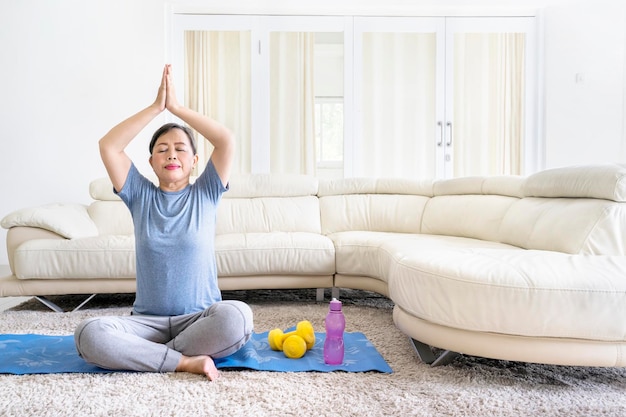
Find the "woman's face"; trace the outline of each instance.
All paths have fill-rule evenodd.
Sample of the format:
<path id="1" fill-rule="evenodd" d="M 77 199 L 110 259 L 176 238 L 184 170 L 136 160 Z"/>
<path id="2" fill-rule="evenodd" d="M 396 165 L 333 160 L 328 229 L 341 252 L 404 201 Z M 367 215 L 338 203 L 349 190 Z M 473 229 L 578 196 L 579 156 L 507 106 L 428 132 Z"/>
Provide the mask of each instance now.
<path id="1" fill-rule="evenodd" d="M 185 133 L 181 129 L 175 128 L 165 133 L 158 138 L 155 144 L 149 161 L 155 173 L 159 179 L 161 188 L 167 191 L 176 191 L 181 189 L 188 185 L 191 172 L 197 162 L 198 157 L 194 152 L 189 139 Z"/>

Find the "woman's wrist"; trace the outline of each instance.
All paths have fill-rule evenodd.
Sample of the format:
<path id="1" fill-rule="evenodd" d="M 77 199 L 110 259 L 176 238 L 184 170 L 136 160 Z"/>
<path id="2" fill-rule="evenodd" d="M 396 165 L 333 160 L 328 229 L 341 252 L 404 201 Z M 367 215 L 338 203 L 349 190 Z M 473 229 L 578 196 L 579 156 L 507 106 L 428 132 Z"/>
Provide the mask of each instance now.
<path id="1" fill-rule="evenodd" d="M 158 102 L 155 102 L 146 108 L 147 113 L 148 112 L 155 117 L 159 115 L 165 108 L 164 106 L 160 106 Z"/>

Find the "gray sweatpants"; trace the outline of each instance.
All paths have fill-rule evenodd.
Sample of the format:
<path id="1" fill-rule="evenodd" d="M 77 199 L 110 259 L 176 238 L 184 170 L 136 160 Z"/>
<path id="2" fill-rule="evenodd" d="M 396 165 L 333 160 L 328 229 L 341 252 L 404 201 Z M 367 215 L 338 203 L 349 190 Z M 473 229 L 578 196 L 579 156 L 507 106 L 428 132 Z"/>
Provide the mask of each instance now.
<path id="1" fill-rule="evenodd" d="M 106 369 L 152 372 L 174 372 L 182 356 L 208 355 L 213 358 L 225 357 L 237 351 L 250 339 L 253 329 L 253 315 L 249 306 L 241 301 L 228 300 L 216 303 L 204 311 L 185 315 L 169 317 L 137 315 L 114 317 L 98 317 L 85 320 L 75 330 L 75 342 L 78 353 L 85 360 Z"/>

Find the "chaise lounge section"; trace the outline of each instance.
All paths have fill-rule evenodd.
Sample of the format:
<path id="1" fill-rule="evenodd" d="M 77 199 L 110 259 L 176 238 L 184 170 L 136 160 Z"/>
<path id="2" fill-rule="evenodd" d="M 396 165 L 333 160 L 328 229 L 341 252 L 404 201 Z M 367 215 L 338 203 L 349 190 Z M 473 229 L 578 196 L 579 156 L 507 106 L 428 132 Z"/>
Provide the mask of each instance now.
<path id="1" fill-rule="evenodd" d="M 379 292 L 394 301 L 393 321 L 411 340 L 422 361 L 441 365 L 459 353 L 501 359 L 567 365 L 602 366 L 626 366 L 626 249 L 626 165 L 604 164 L 547 170 L 529 176 L 469 177 L 435 181 L 370 178 L 356 178 L 320 181 L 310 176 L 268 175 L 246 175 L 233 178 L 219 208 L 215 243 L 221 289 L 351 288 Z M 94 202 L 89 205 L 57 204 L 19 210 L 4 217 L 1 225 L 8 229 L 7 246 L 12 275 L 0 279 L 0 296 L 36 296 L 134 291 L 134 248 L 131 217 L 106 178 L 91 183 L 90 192 Z"/>

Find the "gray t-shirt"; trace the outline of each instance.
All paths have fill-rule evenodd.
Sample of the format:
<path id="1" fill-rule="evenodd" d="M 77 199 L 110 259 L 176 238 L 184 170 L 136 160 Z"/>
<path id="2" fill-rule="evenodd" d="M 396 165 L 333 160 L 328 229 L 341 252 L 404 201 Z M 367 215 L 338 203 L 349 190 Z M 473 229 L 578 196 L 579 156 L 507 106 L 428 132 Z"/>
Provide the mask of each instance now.
<path id="1" fill-rule="evenodd" d="M 137 278 L 137 286 L 134 310 L 136 314 L 167 316 L 181 315 L 204 310 L 214 303 L 221 300 L 221 294 L 217 284 L 217 271 L 214 248 L 217 205 L 226 189 L 210 160 L 204 171 L 193 184 L 180 191 L 168 192 L 163 191 L 142 175 L 132 163 L 126 182 L 118 195 L 130 209 L 134 224 Z"/>

